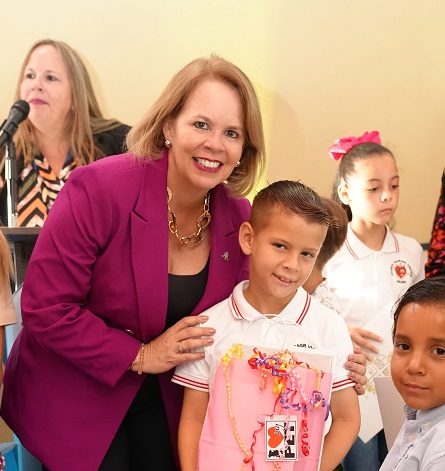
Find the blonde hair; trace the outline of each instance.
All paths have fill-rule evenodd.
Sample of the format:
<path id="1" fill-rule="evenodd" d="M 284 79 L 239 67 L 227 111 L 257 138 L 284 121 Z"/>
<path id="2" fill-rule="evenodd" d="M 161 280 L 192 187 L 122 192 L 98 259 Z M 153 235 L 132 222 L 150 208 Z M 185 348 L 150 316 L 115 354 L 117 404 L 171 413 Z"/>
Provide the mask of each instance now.
<path id="1" fill-rule="evenodd" d="M 7 299 L 7 294 L 11 292 L 11 286 L 10 281 L 14 276 L 13 264 L 12 259 L 10 248 L 8 243 L 4 235 L 0 231 L 0 295 Z"/>
<path id="2" fill-rule="evenodd" d="M 239 166 L 234 169 L 227 182 L 233 196 L 246 196 L 253 188 L 264 170 L 265 164 L 265 146 L 261 113 L 256 93 L 252 84 L 246 75 L 236 66 L 230 62 L 216 55 L 212 55 L 208 58 L 199 58 L 192 61 L 175 74 L 152 107 L 147 112 L 138 124 L 134 126 L 127 136 L 126 142 L 129 152 L 140 158 L 147 158 L 153 160 L 160 159 L 165 148 L 165 138 L 163 132 L 163 127 L 167 122 L 175 120 L 181 112 L 191 93 L 205 80 L 218 81 L 231 85 L 239 94 L 243 109 L 246 138 Z"/>
<path id="3" fill-rule="evenodd" d="M 33 44 L 25 58 L 22 65 L 15 95 L 16 100 L 21 99 L 20 90 L 25 70 L 31 55 L 36 49 L 42 46 L 51 46 L 55 48 L 66 69 L 72 96 L 72 108 L 69 114 L 65 132 L 69 139 L 69 147 L 76 165 L 85 165 L 103 156 L 103 152 L 94 144 L 93 134 L 112 129 L 120 125 L 119 121 L 111 119 L 105 119 L 101 111 L 93 89 L 90 77 L 84 64 L 77 52 L 64 42 L 48 39 L 43 39 Z M 25 165 L 31 163 L 38 149 L 34 136 L 33 126 L 28 118 L 19 127 L 14 139 L 18 156 L 23 156 Z"/>

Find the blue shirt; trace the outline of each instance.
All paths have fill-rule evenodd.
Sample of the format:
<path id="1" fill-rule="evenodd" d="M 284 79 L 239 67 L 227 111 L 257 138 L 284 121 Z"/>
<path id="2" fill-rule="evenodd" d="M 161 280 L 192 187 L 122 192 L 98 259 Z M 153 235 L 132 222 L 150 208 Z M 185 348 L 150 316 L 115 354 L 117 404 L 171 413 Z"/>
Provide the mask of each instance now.
<path id="1" fill-rule="evenodd" d="M 405 412 L 407 419 L 398 435 L 394 444 L 381 467 L 380 471 L 445 471 L 445 405 L 441 406 L 427 410 L 415 410 L 405 406 Z"/>

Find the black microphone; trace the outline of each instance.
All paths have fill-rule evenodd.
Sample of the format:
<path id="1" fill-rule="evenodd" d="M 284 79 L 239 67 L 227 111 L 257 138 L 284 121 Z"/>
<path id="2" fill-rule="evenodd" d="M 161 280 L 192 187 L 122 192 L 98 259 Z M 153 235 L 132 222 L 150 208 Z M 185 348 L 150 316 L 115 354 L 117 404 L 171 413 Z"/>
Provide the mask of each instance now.
<path id="1" fill-rule="evenodd" d="M 20 123 L 26 119 L 29 113 L 30 109 L 29 103 L 23 100 L 18 100 L 12 107 L 10 113 L 8 117 L 3 123 L 0 128 L 0 148 L 9 140 L 10 140 L 16 131 Z"/>

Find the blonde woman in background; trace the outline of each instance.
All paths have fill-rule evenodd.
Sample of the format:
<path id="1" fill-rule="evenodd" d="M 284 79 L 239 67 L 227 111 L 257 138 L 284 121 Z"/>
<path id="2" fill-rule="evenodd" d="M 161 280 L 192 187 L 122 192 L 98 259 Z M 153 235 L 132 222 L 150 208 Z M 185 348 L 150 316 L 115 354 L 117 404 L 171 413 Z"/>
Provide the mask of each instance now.
<path id="1" fill-rule="evenodd" d="M 120 154 L 123 150 L 125 137 L 130 128 L 113 119 L 105 119 L 97 101 L 87 69 L 77 52 L 64 42 L 46 39 L 36 42 L 26 55 L 20 73 L 15 96 L 15 100 L 23 99 L 29 103 L 30 111 L 27 118 L 19 127 L 14 137 L 16 147 L 18 178 L 18 198 L 17 202 L 18 226 L 41 227 L 46 219 L 55 199 L 74 168 L 85 165 L 108 155 Z M 6 193 L 5 188 L 0 195 L 0 205 L 3 224 L 7 220 L 6 211 Z"/>

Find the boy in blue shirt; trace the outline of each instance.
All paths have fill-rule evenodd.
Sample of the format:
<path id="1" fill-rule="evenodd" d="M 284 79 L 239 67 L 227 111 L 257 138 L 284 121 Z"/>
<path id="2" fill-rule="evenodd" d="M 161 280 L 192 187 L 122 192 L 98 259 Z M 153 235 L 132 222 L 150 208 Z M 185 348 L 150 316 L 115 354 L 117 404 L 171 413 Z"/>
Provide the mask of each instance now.
<path id="1" fill-rule="evenodd" d="M 394 348 L 391 363 L 391 374 L 395 386 L 405 401 L 406 420 L 394 444 L 379 471 L 445 471 L 445 436 L 443 432 L 445 425 L 445 277 L 425 279 L 410 287 L 399 301 L 394 316 L 393 338 Z"/>

